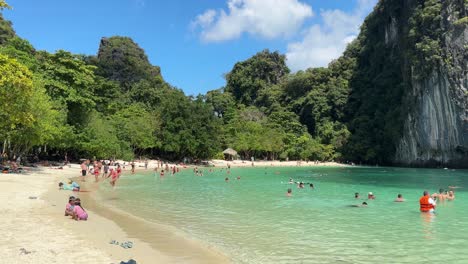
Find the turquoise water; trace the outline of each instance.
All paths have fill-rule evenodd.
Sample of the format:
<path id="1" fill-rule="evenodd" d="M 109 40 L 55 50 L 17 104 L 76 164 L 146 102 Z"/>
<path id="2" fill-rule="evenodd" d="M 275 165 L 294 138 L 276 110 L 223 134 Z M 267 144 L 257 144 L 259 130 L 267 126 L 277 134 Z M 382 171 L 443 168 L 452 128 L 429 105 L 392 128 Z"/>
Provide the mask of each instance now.
<path id="1" fill-rule="evenodd" d="M 203 177 L 195 176 L 191 170 L 186 170 L 174 176 L 167 175 L 162 178 L 152 173 L 125 176 L 120 179 L 117 190 L 113 191 L 105 184 L 101 189 L 101 194 L 108 203 L 148 220 L 173 226 L 220 249 L 230 256 L 234 263 L 377 263 L 427 263 L 431 262 L 468 263 L 468 177 L 467 171 L 460 170 L 383 168 L 285 168 L 270 167 L 266 168 L 233 168 L 230 175 L 219 169 L 211 173 L 205 168 Z M 448 186 L 461 186 L 465 188 L 456 189 L 456 200 L 439 204 L 435 215 L 420 214 L 418 202 L 423 190 L 428 189 L 431 193 Z M 290 179 L 315 183 L 314 191 L 307 186 L 303 190 L 287 183 Z M 369 191 L 376 195 L 367 208 L 354 208 L 349 205 L 365 202 Z M 399 192 L 408 200 L 403 203 L 392 202 Z M 288 198 L 285 194 L 288 188 L 293 188 L 293 196 Z M 363 198 L 359 200 L 354 199 L 354 192 L 359 192 Z M 227 184 L 223 179 L 227 176 L 231 179 Z M 118 200 L 112 199 L 117 194 Z"/>

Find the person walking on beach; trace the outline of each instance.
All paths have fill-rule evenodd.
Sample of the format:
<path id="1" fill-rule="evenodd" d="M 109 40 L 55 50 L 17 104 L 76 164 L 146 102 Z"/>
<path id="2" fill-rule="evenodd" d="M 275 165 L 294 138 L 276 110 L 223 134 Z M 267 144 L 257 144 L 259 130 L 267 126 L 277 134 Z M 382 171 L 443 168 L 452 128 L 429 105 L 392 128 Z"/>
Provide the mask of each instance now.
<path id="1" fill-rule="evenodd" d="M 103 174 L 102 176 L 103 178 L 106 177 L 107 173 L 108 175 L 109 168 L 109 164 L 106 162 L 104 162 L 103 170 Z"/>
<path id="2" fill-rule="evenodd" d="M 95 176 L 95 182 L 98 182 L 100 173 L 99 165 L 98 167 L 97 162 L 93 167 L 93 172 Z"/>
<path id="3" fill-rule="evenodd" d="M 87 167 L 86 162 L 84 162 L 80 165 L 81 167 L 81 174 L 82 178 L 81 176 L 83 182 L 85 181 L 85 177 L 87 173 Z"/>
<path id="4" fill-rule="evenodd" d="M 135 163 L 136 162 L 132 161 L 131 166 L 131 173 L 134 174 L 135 174 Z"/>
<path id="5" fill-rule="evenodd" d="M 424 191 L 422 196 L 419 201 L 420 203 L 420 211 L 423 212 L 434 212 L 436 205 L 435 201 L 429 196 L 429 192 L 428 191 Z"/>
<path id="6" fill-rule="evenodd" d="M 115 188 L 116 182 L 120 176 L 120 175 L 117 170 L 115 170 L 111 169 L 110 173 L 111 177 L 110 184 L 113 188 Z"/>
<path id="7" fill-rule="evenodd" d="M 149 160 L 145 159 L 144 166 L 145 166 L 145 170 L 149 169 L 148 168 L 148 161 Z"/>

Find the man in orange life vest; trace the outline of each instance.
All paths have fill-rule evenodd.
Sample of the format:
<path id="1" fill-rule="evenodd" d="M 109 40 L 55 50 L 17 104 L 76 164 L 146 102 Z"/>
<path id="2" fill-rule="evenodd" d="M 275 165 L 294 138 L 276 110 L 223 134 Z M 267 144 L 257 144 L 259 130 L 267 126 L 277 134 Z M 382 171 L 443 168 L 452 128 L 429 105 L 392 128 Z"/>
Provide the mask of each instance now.
<path id="1" fill-rule="evenodd" d="M 430 197 L 428 191 L 424 191 L 423 195 L 420 199 L 420 211 L 423 212 L 434 212 L 436 204 L 434 200 Z"/>

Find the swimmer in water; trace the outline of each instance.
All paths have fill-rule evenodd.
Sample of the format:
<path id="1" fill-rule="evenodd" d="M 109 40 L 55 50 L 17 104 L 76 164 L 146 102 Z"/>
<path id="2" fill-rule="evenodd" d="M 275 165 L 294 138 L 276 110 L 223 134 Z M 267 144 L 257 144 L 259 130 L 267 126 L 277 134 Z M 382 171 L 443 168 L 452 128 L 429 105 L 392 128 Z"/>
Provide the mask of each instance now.
<path id="1" fill-rule="evenodd" d="M 305 183 L 301 182 L 298 184 L 298 188 L 304 189 L 302 188 L 304 188 L 304 184 Z"/>
<path id="2" fill-rule="evenodd" d="M 310 183 L 309 187 L 310 185 L 310 189 L 314 189 L 314 184 L 312 183 Z"/>
<path id="3" fill-rule="evenodd" d="M 289 184 L 294 184 L 294 182 L 292 178 L 289 179 Z"/>
<path id="4" fill-rule="evenodd" d="M 361 203 L 363 204 L 358 204 L 350 205 L 350 207 L 367 207 L 368 204 L 365 202 Z"/>
<path id="5" fill-rule="evenodd" d="M 360 199 L 360 196 L 358 192 L 356 192 L 354 196 L 355 199 Z"/>
<path id="6" fill-rule="evenodd" d="M 398 194 L 396 200 L 395 198 L 394 202 L 404 202 L 405 200 L 402 196 L 402 194 Z"/>
<path id="7" fill-rule="evenodd" d="M 447 196 L 447 200 L 452 201 L 455 199 L 455 196 L 453 191 L 451 190 L 450 190 Z"/>
<path id="8" fill-rule="evenodd" d="M 227 176 L 225 179 L 226 184 L 228 181 L 229 183 L 229 178 Z"/>
<path id="9" fill-rule="evenodd" d="M 374 200 L 375 198 L 374 194 L 371 192 L 369 192 L 368 195 L 368 199 L 370 199 Z"/>
<path id="10" fill-rule="evenodd" d="M 286 195 L 287 197 L 291 197 L 292 195 L 292 190 L 290 187 L 287 191 Z"/>
<path id="11" fill-rule="evenodd" d="M 242 178 L 239 176 L 237 176 L 237 180 L 240 180 Z"/>
<path id="12" fill-rule="evenodd" d="M 438 200 L 440 202 L 444 202 L 446 200 L 446 196 L 444 192 L 444 189 L 440 188 L 439 191 L 439 193 L 435 193 L 430 196 L 435 200 Z"/>

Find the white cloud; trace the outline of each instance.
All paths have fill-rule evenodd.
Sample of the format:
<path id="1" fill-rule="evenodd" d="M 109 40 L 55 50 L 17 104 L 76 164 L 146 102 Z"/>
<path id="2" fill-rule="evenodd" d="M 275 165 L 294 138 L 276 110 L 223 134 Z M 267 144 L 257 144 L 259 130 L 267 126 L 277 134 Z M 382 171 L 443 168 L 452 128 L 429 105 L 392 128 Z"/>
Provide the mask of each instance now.
<path id="1" fill-rule="evenodd" d="M 244 33 L 248 33 L 252 35 L 270 39 L 294 34 L 301 26 L 305 19 L 313 15 L 312 9 L 309 5 L 302 3 L 297 0 L 228 0 L 227 4 L 228 8 L 227 12 L 222 9 L 217 11 L 210 9 L 199 15 L 195 19 L 192 23 L 192 29 L 200 29 L 200 36 L 203 41 L 210 42 L 219 42 L 238 38 Z"/>
<path id="2" fill-rule="evenodd" d="M 341 10 L 323 10 L 319 13 L 324 23 L 320 25 L 313 25 L 305 31 L 302 41 L 292 43 L 288 44 L 287 53 L 286 52 L 288 66 L 294 71 L 306 69 L 310 67 L 321 67 L 326 66 L 334 59 L 338 58 L 345 49 L 347 44 L 353 40 L 359 32 L 359 28 L 365 17 L 375 5 L 377 0 L 358 0 L 358 4 L 352 12 L 344 12 Z"/>

